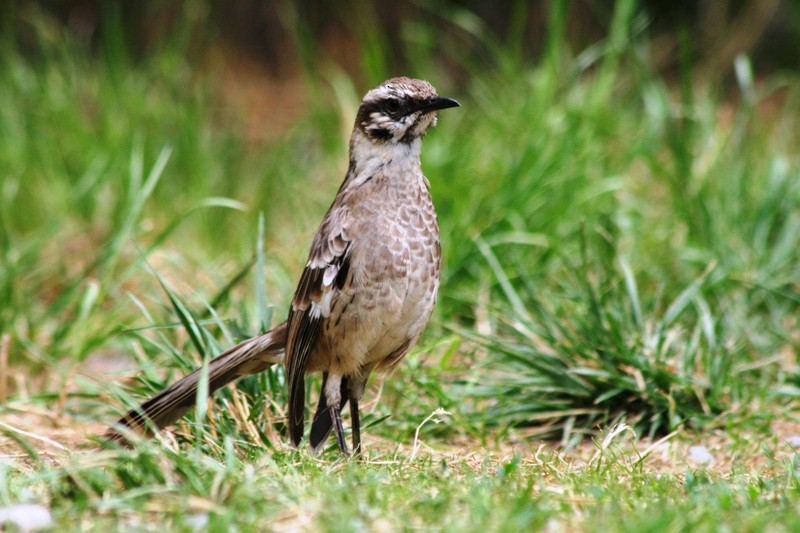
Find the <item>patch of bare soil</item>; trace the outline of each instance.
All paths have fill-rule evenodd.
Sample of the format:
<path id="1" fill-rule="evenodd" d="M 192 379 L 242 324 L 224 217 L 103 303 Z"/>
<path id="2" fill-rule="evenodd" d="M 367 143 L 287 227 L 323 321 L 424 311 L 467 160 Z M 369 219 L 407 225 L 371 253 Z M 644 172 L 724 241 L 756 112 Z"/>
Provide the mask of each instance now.
<path id="1" fill-rule="evenodd" d="M 766 476 L 772 475 L 773 469 L 795 456 L 800 445 L 800 421 L 788 416 L 773 423 L 769 432 L 763 434 L 717 430 L 700 433 L 677 431 L 654 440 L 639 437 L 628 425 L 619 424 L 565 452 L 558 444 L 513 434 L 507 439 L 487 448 L 476 441 L 461 437 L 454 441 L 426 440 L 417 434 L 409 441 L 400 443 L 387 440 L 374 435 L 364 435 L 368 460 L 380 463 L 403 461 L 417 457 L 445 461 L 454 465 L 467 465 L 476 471 L 484 471 L 518 458 L 524 465 L 546 467 L 561 473 L 597 466 L 610 461 L 627 468 L 640 468 L 651 475 L 682 474 L 689 470 L 701 469 L 722 475 L 751 472 Z M 107 427 L 100 421 L 87 423 L 65 413 L 38 406 L 17 403 L 6 409 L 0 418 L 0 461 L 25 462 L 35 455 L 56 462 L 73 454 L 91 451 L 97 445 L 93 438 L 103 433 Z"/>

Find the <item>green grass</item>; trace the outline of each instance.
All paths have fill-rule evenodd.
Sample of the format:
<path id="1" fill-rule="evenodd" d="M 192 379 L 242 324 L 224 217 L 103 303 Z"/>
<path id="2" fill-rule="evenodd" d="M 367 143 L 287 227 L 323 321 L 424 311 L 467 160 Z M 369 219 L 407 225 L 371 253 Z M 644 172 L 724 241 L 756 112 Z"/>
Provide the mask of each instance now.
<path id="1" fill-rule="evenodd" d="M 726 475 L 702 468 L 690 467 L 653 475 L 646 459 L 617 448 L 612 439 L 597 443 L 596 452 L 582 457 L 525 451 L 509 456 L 432 454 L 411 458 L 408 449 L 382 453 L 359 462 L 313 458 L 298 452 L 272 452 L 255 461 L 242 458 L 229 438 L 216 456 L 193 448 L 178 449 L 149 444 L 130 452 L 109 453 L 65 459 L 59 469 L 41 465 L 13 473 L 6 492 L 30 491 L 48 493 L 55 521 L 91 530 L 164 528 L 189 531 L 192 521 L 207 521 L 209 530 L 309 528 L 322 531 L 383 530 L 505 531 L 542 529 L 604 531 L 718 531 L 722 528 L 740 531 L 791 531 L 799 524 L 795 509 L 799 497 L 797 457 L 767 457 L 763 462 L 772 474 L 766 477 L 742 464 Z M 749 451 L 763 454 L 774 443 L 748 447 Z"/>
<path id="2" fill-rule="evenodd" d="M 747 57 L 740 57 L 725 88 L 705 87 L 687 59 L 675 80 L 666 80 L 651 67 L 647 21 L 633 2 L 621 1 L 613 13 L 609 37 L 586 51 L 570 51 L 565 36 L 567 3 L 553 2 L 543 56 L 535 64 L 523 54 L 521 27 L 499 40 L 472 14 L 457 8 L 419 8 L 446 25 L 447 32 L 418 20 L 403 21 L 409 74 L 426 78 L 464 107 L 442 114 L 440 125 L 426 138 L 422 161 L 440 214 L 445 267 L 437 313 L 421 344 L 393 376 L 370 386 L 366 417 L 367 455 L 363 461 L 339 461 L 333 449 L 319 456 L 289 450 L 284 433 L 282 369 L 251 377 L 217 394 L 208 411 L 188 415 L 164 440 L 90 454 L 91 437 L 123 410 L 241 338 L 255 334 L 284 315 L 311 236 L 346 170 L 346 135 L 363 86 L 314 56 L 316 43 L 298 29 L 310 102 L 309 113 L 275 141 L 254 143 L 242 135 L 246 118 L 220 98 L 219 64 L 202 64 L 188 50 L 186 34 L 206 26 L 194 19 L 153 56 L 133 60 L 114 31 L 104 37 L 96 54 L 40 12 L 26 11 L 19 22 L 35 36 L 33 49 L 2 48 L 0 80 L 0 332 L 8 348 L 7 391 L 0 413 L 0 508 L 29 500 L 50 508 L 57 526 L 73 529 L 191 529 L 191 520 L 208 520 L 208 529 L 447 530 L 795 530 L 798 499 L 798 456 L 784 440 L 800 432 L 794 412 L 800 391 L 797 352 L 799 255 L 800 79 L 780 72 L 755 83 Z M 391 48 L 370 28 L 368 11 L 355 20 L 365 47 L 362 70 L 371 83 L 389 75 Z M 686 449 L 695 443 L 710 447 L 718 462 L 706 467 L 686 461 Z M 441 67 L 443 59 L 466 75 L 460 84 Z M 117 363 L 114 370 L 95 371 L 99 361 Z M 640 455 L 665 434 L 665 444 Z"/>

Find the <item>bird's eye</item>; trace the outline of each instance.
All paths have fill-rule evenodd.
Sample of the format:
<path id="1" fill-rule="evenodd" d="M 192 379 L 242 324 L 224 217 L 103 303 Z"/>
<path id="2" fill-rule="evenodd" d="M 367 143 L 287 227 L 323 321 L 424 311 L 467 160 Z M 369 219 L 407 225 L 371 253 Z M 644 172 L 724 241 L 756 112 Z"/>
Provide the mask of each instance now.
<path id="1" fill-rule="evenodd" d="M 400 101 L 396 99 L 391 99 L 386 102 L 385 106 L 386 112 L 394 114 L 400 111 L 401 105 Z"/>

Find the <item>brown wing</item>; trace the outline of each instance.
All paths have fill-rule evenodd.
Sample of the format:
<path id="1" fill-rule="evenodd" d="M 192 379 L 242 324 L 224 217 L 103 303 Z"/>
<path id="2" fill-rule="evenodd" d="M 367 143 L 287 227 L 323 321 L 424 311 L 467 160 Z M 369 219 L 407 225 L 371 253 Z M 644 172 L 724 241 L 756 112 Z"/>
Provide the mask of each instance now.
<path id="1" fill-rule="evenodd" d="M 347 232 L 350 219 L 349 211 L 346 206 L 333 206 L 325 217 L 312 244 L 308 262 L 297 287 L 289 314 L 286 350 L 286 369 L 289 395 L 288 408 L 288 422 L 291 439 L 296 447 L 300 443 L 304 430 L 305 372 L 316 349 L 321 325 L 327 318 L 334 302 L 349 273 L 349 262 L 351 242 Z"/>

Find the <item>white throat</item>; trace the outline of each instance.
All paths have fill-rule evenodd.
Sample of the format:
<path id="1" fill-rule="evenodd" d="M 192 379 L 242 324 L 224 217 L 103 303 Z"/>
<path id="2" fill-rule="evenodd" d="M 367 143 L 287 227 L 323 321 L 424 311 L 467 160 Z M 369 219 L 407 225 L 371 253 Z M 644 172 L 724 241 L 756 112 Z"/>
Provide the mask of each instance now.
<path id="1" fill-rule="evenodd" d="M 353 165 L 351 179 L 356 183 L 371 179 L 377 172 L 385 172 L 391 168 L 393 175 L 404 175 L 411 172 L 421 175 L 420 155 L 421 151 L 421 138 L 415 138 L 409 143 L 396 142 L 378 143 L 371 142 L 360 130 L 356 129 L 351 137 L 350 150 L 350 157 Z"/>

